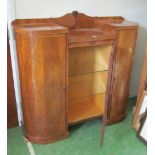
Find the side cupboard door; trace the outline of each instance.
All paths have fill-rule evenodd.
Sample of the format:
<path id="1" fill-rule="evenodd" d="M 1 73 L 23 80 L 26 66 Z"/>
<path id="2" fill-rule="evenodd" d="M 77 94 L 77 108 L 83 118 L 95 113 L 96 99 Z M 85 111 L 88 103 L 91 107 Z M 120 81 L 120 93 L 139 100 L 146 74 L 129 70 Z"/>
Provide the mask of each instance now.
<path id="1" fill-rule="evenodd" d="M 20 38 L 20 45 L 22 48 L 19 54 L 20 77 L 21 81 L 22 104 L 23 110 L 24 123 L 25 133 L 29 140 L 36 143 L 48 143 L 59 139 L 66 138 L 67 134 L 66 95 L 66 67 L 67 59 L 66 61 L 67 47 L 66 34 L 58 34 L 39 32 L 31 34 L 31 37 L 24 36 Z"/>
<path id="2" fill-rule="evenodd" d="M 42 126 L 42 128 L 43 134 L 50 134 L 48 135 L 44 135 L 46 137 L 57 137 L 56 139 L 64 137 L 66 133 L 67 128 L 66 119 L 66 64 L 66 48 L 66 35 L 64 34 L 37 34 L 36 37 L 36 42 L 34 48 L 35 51 L 36 49 L 36 55 L 34 58 L 34 64 L 36 68 L 34 72 L 34 77 L 36 77 L 36 81 L 38 86 L 40 86 L 40 88 L 32 90 L 37 93 L 37 98 L 36 103 L 39 103 L 39 111 L 38 115 L 42 114 L 38 121 L 40 122 L 40 126 Z M 43 131 L 44 128 L 45 131 Z"/>
<path id="3" fill-rule="evenodd" d="M 127 106 L 127 102 L 129 94 L 129 90 L 131 75 L 132 68 L 133 64 L 133 60 L 135 52 L 135 48 L 137 33 L 137 29 L 131 29 L 129 30 L 122 30 L 118 32 L 118 36 L 116 44 L 115 59 L 115 63 L 113 75 L 113 80 L 111 94 L 110 113 L 110 121 L 113 122 L 117 122 L 118 120 L 122 120 L 126 115 Z"/>

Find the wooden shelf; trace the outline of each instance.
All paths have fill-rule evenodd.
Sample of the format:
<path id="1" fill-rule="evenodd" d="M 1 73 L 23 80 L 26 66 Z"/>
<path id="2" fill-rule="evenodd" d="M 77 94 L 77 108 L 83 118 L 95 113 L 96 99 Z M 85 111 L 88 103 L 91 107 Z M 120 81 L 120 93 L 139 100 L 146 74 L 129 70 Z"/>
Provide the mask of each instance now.
<path id="1" fill-rule="evenodd" d="M 100 71 L 108 70 L 108 64 L 110 55 L 112 48 L 112 46 L 110 45 L 103 45 L 99 46 L 89 47 L 85 47 L 75 48 L 69 49 L 69 76 L 79 75 L 82 74 L 95 72 Z"/>
<path id="2" fill-rule="evenodd" d="M 74 99 L 91 95 L 96 94 L 102 93 L 106 91 L 106 85 L 107 81 L 108 71 L 101 71 L 103 72 L 99 72 L 87 74 L 77 76 L 69 77 L 68 95 L 69 100 L 70 99 Z"/>
<path id="3" fill-rule="evenodd" d="M 69 75 L 69 77 L 81 76 L 82 75 L 91 74 L 95 73 L 100 72 L 108 71 L 108 67 L 106 70 L 105 66 L 104 66 L 100 64 L 95 63 L 97 64 L 94 65 L 94 69 L 89 66 L 83 66 L 85 65 L 82 66 L 81 64 L 81 68 L 84 68 L 82 70 L 80 69 L 75 71 L 75 73 Z"/>
<path id="4" fill-rule="evenodd" d="M 68 111 L 68 118 L 69 124 L 74 124 L 84 120 L 94 118 L 100 116 L 104 113 L 104 102 L 105 94 L 103 93 L 95 95 L 94 95 L 77 99 L 71 100 L 69 100 Z"/>
<path id="5" fill-rule="evenodd" d="M 16 37 L 16 43 L 21 84 L 22 105 L 25 125 L 25 135 L 31 142 L 38 143 L 49 143 L 67 137 L 68 133 L 68 123 L 73 124 L 85 120 L 86 120 L 103 115 L 104 92 L 106 92 L 108 98 L 110 92 L 110 100 L 107 98 L 109 108 L 105 111 L 109 114 L 107 118 L 109 123 L 121 121 L 126 115 L 126 101 L 128 97 L 128 92 L 131 73 L 131 69 L 135 52 L 138 24 L 126 21 L 123 17 L 91 17 L 87 15 L 73 11 L 73 12 L 57 18 L 22 19 L 18 19 L 12 22 L 12 23 Z M 111 78 L 109 80 L 108 90 L 106 90 L 108 71 Z M 109 63 L 109 55 L 112 56 L 111 63 Z M 31 108 L 31 112 L 26 110 Z M 36 117 L 32 119 L 31 115 Z"/>

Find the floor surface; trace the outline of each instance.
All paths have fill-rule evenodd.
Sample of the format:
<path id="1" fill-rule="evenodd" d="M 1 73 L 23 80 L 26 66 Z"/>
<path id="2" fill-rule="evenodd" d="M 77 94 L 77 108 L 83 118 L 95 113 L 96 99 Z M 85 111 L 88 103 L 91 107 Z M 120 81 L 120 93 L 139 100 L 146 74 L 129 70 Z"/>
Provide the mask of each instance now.
<path id="1" fill-rule="evenodd" d="M 107 126 L 105 131 L 105 135 L 103 148 L 100 147 L 100 135 L 101 123 L 101 119 L 96 119 L 89 121 L 83 123 L 75 126 L 73 126 L 69 129 L 70 133 L 69 137 L 67 139 L 50 144 L 42 145 L 33 144 L 34 152 L 35 150 L 36 155 L 146 155 L 147 153 L 147 147 L 136 137 L 136 133 L 132 126 L 133 114 L 132 110 L 133 106 L 135 103 L 135 98 L 130 98 L 128 104 L 128 114 L 126 119 L 120 123 L 113 125 Z M 24 144 L 22 131 L 20 127 L 16 127 L 18 128 L 13 128 L 8 130 L 8 155 L 29 155 L 29 154 L 26 143 L 25 142 Z"/>

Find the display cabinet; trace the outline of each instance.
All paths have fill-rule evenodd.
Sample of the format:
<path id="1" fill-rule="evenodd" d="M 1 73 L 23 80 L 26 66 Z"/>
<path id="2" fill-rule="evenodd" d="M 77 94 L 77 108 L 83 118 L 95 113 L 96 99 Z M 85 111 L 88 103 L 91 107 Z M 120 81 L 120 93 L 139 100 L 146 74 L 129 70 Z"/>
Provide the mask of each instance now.
<path id="1" fill-rule="evenodd" d="M 12 23 L 14 28 L 16 42 L 20 79 L 23 112 L 25 135 L 29 140 L 35 143 L 47 143 L 67 137 L 68 133 L 68 126 L 84 121 L 107 114 L 107 123 L 112 123 L 121 121 L 126 115 L 126 110 L 131 73 L 135 49 L 138 24 L 127 21 L 122 17 L 91 17 L 76 11 L 74 12 L 58 18 L 30 19 L 17 19 Z M 109 93 L 107 93 L 107 88 L 108 74 L 111 75 L 111 81 L 108 89 Z M 105 103 L 105 98 L 108 98 L 107 112 L 104 111 Z M 111 69 L 109 74 L 109 62 L 112 55 L 113 59 L 111 65 Z"/>

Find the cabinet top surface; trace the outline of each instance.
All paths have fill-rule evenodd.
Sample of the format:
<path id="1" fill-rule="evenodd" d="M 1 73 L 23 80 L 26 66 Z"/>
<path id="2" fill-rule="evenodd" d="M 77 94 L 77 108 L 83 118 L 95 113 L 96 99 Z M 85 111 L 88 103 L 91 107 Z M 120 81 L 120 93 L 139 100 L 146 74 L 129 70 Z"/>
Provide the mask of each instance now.
<path id="1" fill-rule="evenodd" d="M 74 44 L 76 43 L 80 43 L 87 42 L 90 46 L 90 42 L 94 44 L 98 43 L 97 44 L 103 44 L 98 42 L 101 41 L 100 42 L 117 39 L 116 38 L 117 32 L 117 30 L 132 29 L 136 29 L 138 28 L 138 24 L 133 22 L 127 21 L 122 17 L 118 16 L 112 17 L 91 17 L 86 15 L 82 13 L 78 13 L 77 11 L 73 11 L 73 12 L 57 18 L 27 19 L 18 19 L 12 22 L 12 24 L 16 33 L 22 33 L 20 34 L 27 33 L 41 33 L 50 34 L 55 33 L 53 34 L 65 33 L 69 33 L 68 38 L 69 43 L 74 45 L 70 47 L 80 46 Z"/>
<path id="2" fill-rule="evenodd" d="M 55 18 L 47 18 L 29 19 L 17 19 L 12 22 L 12 24 L 15 28 L 26 27 L 39 27 L 36 25 L 49 25 L 53 26 L 53 27 L 52 31 L 55 27 L 55 29 L 62 27 L 61 28 L 65 29 L 65 28 L 70 30 L 77 29 L 82 29 L 95 28 L 99 26 L 103 27 L 106 25 L 112 26 L 113 28 L 122 27 L 137 27 L 138 25 L 138 24 L 134 22 L 126 21 L 123 17 L 119 16 L 100 17 L 94 17 L 88 16 L 82 13 L 78 13 L 77 11 L 73 11 L 72 13 L 69 13 L 61 17 Z"/>
<path id="3" fill-rule="evenodd" d="M 49 24 L 43 23 L 37 23 L 33 24 L 34 23 L 30 24 L 23 24 L 15 25 L 14 27 L 16 32 L 19 33 L 24 33 L 35 32 L 39 32 L 37 33 L 42 32 L 44 32 L 49 33 L 54 31 L 58 31 L 62 33 L 68 33 L 68 29 L 65 27 L 64 26 L 52 23 L 47 23 Z"/>

